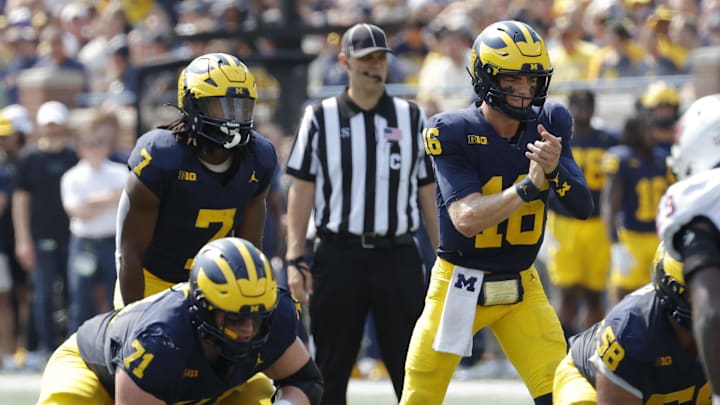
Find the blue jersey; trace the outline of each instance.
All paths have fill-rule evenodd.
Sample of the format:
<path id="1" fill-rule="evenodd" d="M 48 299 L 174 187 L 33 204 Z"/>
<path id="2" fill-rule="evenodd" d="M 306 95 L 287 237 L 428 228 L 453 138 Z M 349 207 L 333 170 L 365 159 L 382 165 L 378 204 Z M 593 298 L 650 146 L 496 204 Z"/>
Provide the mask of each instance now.
<path id="1" fill-rule="evenodd" d="M 234 235 L 234 231 L 240 225 L 246 207 L 252 199 L 266 190 L 270 183 L 277 165 L 277 158 L 273 145 L 266 138 L 256 135 L 245 147 L 238 149 L 230 169 L 224 174 L 213 173 L 200 162 L 194 150 L 179 143 L 170 131 L 157 129 L 140 137 L 128 161 L 128 165 L 141 182 L 151 190 L 160 199 L 160 207 L 151 243 L 142 260 L 144 268 L 161 279 L 173 283 L 186 281 L 193 257 L 201 247 L 211 240 Z"/>
<path id="2" fill-rule="evenodd" d="M 298 325 L 298 314 L 295 303 L 287 290 L 280 288 L 277 308 L 274 312 L 268 341 L 258 352 L 249 356 L 249 361 L 219 370 L 213 368 L 204 357 L 195 327 L 191 323 L 188 311 L 187 284 L 180 284 L 170 289 L 127 306 L 120 310 L 96 316 L 83 324 L 77 332 L 77 341 L 81 357 L 112 396 L 114 395 L 114 376 L 117 367 L 121 367 L 140 388 L 169 404 L 211 403 L 225 392 L 246 382 L 249 378 L 273 364 L 296 339 L 296 332 Z"/>
<path id="3" fill-rule="evenodd" d="M 535 122 L 528 122 L 517 143 L 512 143 L 499 136 L 477 107 L 473 106 L 460 110 L 436 115 L 430 120 L 426 133 L 426 150 L 432 155 L 438 186 L 437 199 L 440 236 L 439 256 L 454 264 L 494 272 L 516 272 L 526 269 L 533 263 L 543 239 L 546 215 L 546 204 L 550 188 L 547 182 L 538 198 L 524 205 L 504 221 L 469 238 L 462 235 L 454 226 L 448 212 L 448 205 L 472 193 L 479 192 L 485 195 L 496 194 L 522 180 L 528 173 L 530 161 L 524 154 L 527 150 L 526 144 L 542 139 L 537 131 L 537 124 L 542 124 L 552 134 L 562 138 L 562 151 L 559 167 L 561 176 L 557 188 L 553 188 L 562 204 L 572 212 L 581 211 L 589 215 L 592 208 L 591 199 L 581 171 L 573 159 L 569 144 L 573 119 L 567 109 L 558 103 L 547 102 Z"/>
<path id="4" fill-rule="evenodd" d="M 610 311 L 605 319 L 586 331 L 571 338 L 571 354 L 574 363 L 582 375 L 594 386 L 597 369 L 615 383 L 642 400 L 646 404 L 709 404 L 711 391 L 701 364 L 696 355 L 689 354 L 681 347 L 668 315 L 651 285 L 647 285 L 628 296 Z"/>
<path id="5" fill-rule="evenodd" d="M 600 195 L 605 182 L 606 176 L 602 167 L 603 157 L 608 149 L 618 144 L 618 138 L 616 134 L 600 129 L 593 128 L 591 133 L 585 136 L 573 136 L 570 142 L 573 156 L 584 175 L 587 184 L 592 196 L 594 207 L 591 217 L 600 217 Z M 549 205 L 549 209 L 560 215 L 571 216 L 558 200 L 551 195 Z"/>
<path id="6" fill-rule="evenodd" d="M 608 175 L 617 176 L 621 182 L 624 191 L 620 211 L 620 223 L 623 228 L 638 232 L 655 232 L 655 221 L 658 204 L 660 199 L 671 182 L 671 175 L 666 163 L 666 154 L 662 149 L 657 147 L 653 148 L 651 160 L 642 159 L 629 147 L 625 145 L 618 145 L 608 150 L 604 158 L 603 167 Z"/>

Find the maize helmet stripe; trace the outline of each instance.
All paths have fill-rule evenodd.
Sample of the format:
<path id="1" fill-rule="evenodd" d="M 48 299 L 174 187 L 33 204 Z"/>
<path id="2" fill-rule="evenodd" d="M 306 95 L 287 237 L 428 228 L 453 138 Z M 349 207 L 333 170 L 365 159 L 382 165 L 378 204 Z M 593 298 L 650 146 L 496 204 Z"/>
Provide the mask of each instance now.
<path id="1" fill-rule="evenodd" d="M 214 265 L 203 267 L 197 277 L 200 287 L 214 282 L 215 288 L 203 288 L 206 297 L 210 303 L 225 310 L 241 311 L 245 306 L 249 306 L 252 313 L 273 306 L 275 294 L 267 298 L 267 289 L 273 286 L 273 275 L 268 262 L 252 245 L 248 246 L 249 242 L 229 239 L 216 241 L 218 245 L 203 252 L 205 257 L 211 257 Z M 243 263 L 247 277 L 241 277 L 237 276 L 230 263 Z M 239 308 L 235 308 L 230 303 L 238 303 Z M 248 300 L 259 299 L 251 304 L 246 301 Z M 233 283 L 229 280 L 237 280 Z"/>
<path id="2" fill-rule="evenodd" d="M 225 95 L 232 95 L 257 99 L 257 92 L 256 81 L 245 65 L 236 58 L 222 53 L 214 53 L 193 60 L 182 72 L 179 82 L 178 105 L 184 107 L 183 99 L 185 90 L 191 93 L 195 98 L 210 97 L 217 97 Z M 223 87 L 227 87 L 224 92 L 219 93 Z"/>
<path id="3" fill-rule="evenodd" d="M 678 106 L 680 102 L 679 94 L 676 88 L 669 84 L 663 81 L 659 81 L 651 84 L 642 96 L 641 101 L 642 106 L 650 109 L 655 108 L 662 104 L 667 104 L 673 106 Z"/>
<path id="4" fill-rule="evenodd" d="M 263 297 L 267 289 L 271 287 L 272 281 L 272 272 L 269 266 L 269 262 L 259 257 L 254 257 L 244 242 L 236 245 L 245 262 L 248 275 L 248 279 L 238 279 L 238 287 L 242 295 L 248 297 Z M 256 306 L 251 306 L 251 312 L 254 312 L 260 308 Z"/>
<path id="5" fill-rule="evenodd" d="M 255 362 L 258 352 L 267 341 L 273 316 L 278 300 L 278 288 L 269 263 L 263 253 L 248 241 L 233 237 L 225 237 L 209 242 L 196 254 L 190 276 L 189 287 L 190 311 L 191 321 L 203 339 L 207 339 L 220 347 L 220 355 L 232 362 L 249 361 Z M 228 326 L 238 321 L 243 321 L 252 318 L 253 328 L 257 333 L 249 341 L 239 340 L 237 330 Z M 220 324 L 215 311 L 225 314 L 224 321 Z"/>
<path id="6" fill-rule="evenodd" d="M 490 34 L 497 34 L 484 39 L 486 45 L 494 49 L 502 50 L 512 45 L 510 44 L 515 44 L 524 56 L 535 57 L 543 54 L 542 42 L 538 35 L 525 24 L 518 24 L 511 21 L 499 23 L 496 31 L 491 31 Z"/>
<path id="7" fill-rule="evenodd" d="M 531 114 L 532 107 L 542 107 L 547 97 L 547 93 L 553 70 L 546 46 L 541 36 L 531 27 L 525 23 L 518 21 L 501 21 L 492 24 L 485 28 L 476 38 L 471 49 L 472 78 L 473 88 L 478 97 L 495 109 L 514 119 L 522 121 L 531 120 L 535 114 Z M 500 87 L 500 75 L 523 76 L 532 76 L 537 78 L 534 93 L 529 97 L 521 97 L 526 99 L 522 107 L 514 107 L 507 102 L 506 98 L 509 94 Z"/>

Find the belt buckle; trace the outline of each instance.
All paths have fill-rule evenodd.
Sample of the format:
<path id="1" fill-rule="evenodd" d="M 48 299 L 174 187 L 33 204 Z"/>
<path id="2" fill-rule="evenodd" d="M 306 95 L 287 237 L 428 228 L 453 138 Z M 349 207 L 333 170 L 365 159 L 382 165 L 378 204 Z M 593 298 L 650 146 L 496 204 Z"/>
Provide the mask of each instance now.
<path id="1" fill-rule="evenodd" d="M 374 240 L 376 236 L 374 233 L 363 233 L 360 235 L 361 247 L 367 249 L 371 249 L 375 248 L 375 240 Z"/>

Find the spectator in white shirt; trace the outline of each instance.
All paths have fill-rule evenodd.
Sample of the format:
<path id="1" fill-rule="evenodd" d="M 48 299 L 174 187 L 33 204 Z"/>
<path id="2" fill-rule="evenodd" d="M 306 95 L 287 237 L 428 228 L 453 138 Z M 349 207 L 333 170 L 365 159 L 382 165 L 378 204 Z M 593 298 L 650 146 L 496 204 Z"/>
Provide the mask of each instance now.
<path id="1" fill-rule="evenodd" d="M 101 131 L 96 131 L 95 124 L 91 124 L 89 129 L 79 136 L 77 148 L 80 162 L 63 175 L 61 183 L 61 194 L 64 207 L 70 219 L 71 236 L 68 260 L 68 281 L 70 302 L 69 321 L 69 333 L 73 332 L 87 319 L 98 313 L 112 309 L 112 296 L 116 276 L 114 255 L 117 206 L 128 176 L 128 169 L 122 164 L 110 161 L 108 157 L 112 148 L 110 139 Z"/>

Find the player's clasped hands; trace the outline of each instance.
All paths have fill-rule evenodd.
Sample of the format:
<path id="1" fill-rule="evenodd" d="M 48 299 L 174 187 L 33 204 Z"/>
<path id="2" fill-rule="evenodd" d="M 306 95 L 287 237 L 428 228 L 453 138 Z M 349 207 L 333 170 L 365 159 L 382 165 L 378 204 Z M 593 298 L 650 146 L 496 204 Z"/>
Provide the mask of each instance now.
<path id="1" fill-rule="evenodd" d="M 538 132 L 543 139 L 528 143 L 528 150 L 525 154 L 526 157 L 540 165 L 545 173 L 550 173 L 557 167 L 562 149 L 561 138 L 555 136 L 546 130 L 543 125 L 539 124 L 537 128 Z"/>

